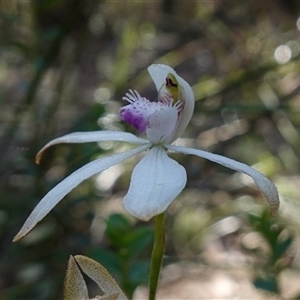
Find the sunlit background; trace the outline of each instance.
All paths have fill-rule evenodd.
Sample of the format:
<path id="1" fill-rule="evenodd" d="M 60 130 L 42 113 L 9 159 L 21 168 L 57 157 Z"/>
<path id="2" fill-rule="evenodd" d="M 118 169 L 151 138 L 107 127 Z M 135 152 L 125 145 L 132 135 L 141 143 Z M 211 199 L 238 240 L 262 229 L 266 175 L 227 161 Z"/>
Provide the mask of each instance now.
<path id="1" fill-rule="evenodd" d="M 136 134 L 135 129 L 119 121 L 117 111 L 123 105 L 122 96 L 130 89 L 136 89 L 145 97 L 155 100 L 157 93 L 146 68 L 153 63 L 167 63 L 192 85 L 197 101 L 194 116 L 179 144 L 206 150 L 247 163 L 268 176 L 277 185 L 281 198 L 281 209 L 275 220 L 270 220 L 266 202 L 250 178 L 196 157 L 172 154 L 187 170 L 188 180 L 186 188 L 168 209 L 166 219 L 167 244 L 158 299 L 300 299 L 300 243 L 299 171 L 300 155 L 300 60 L 300 4 L 299 0 L 255 1 L 183 1 L 178 0 L 144 1 L 94 1 L 64 0 L 33 1 L 1 0 L 0 6 L 0 298 L 5 300 L 20 299 L 62 299 L 63 281 L 69 255 L 81 254 L 96 259 L 107 268 L 130 297 L 145 299 L 152 240 L 152 223 L 141 222 L 128 215 L 122 207 L 122 198 L 127 191 L 132 170 L 140 157 L 134 157 L 86 181 L 72 192 L 23 240 L 12 244 L 12 239 L 36 204 L 52 187 L 73 171 L 95 158 L 128 149 L 131 145 L 111 142 L 54 146 L 46 151 L 39 166 L 35 164 L 35 154 L 49 140 L 70 132 L 100 130 L 125 130 Z M 91 298 L 100 292 L 90 283 Z"/>

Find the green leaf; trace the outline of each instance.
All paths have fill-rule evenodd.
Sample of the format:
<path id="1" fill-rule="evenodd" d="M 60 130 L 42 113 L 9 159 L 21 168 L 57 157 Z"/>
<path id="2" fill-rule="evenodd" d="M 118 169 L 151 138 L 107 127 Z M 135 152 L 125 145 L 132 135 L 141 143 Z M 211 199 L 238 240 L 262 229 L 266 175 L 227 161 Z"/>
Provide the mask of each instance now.
<path id="1" fill-rule="evenodd" d="M 248 219 L 252 226 L 255 230 L 262 234 L 262 235 L 266 240 L 269 244 L 272 250 L 275 244 L 276 246 L 278 237 L 281 232 L 277 227 L 274 227 L 274 222 L 271 218 L 269 212 L 265 210 L 260 216 L 256 216 L 250 215 L 249 214 Z"/>
<path id="2" fill-rule="evenodd" d="M 87 256 L 99 262 L 100 263 L 107 269 L 112 273 L 116 274 L 120 274 L 121 271 L 123 267 L 123 262 L 121 258 L 116 254 L 108 250 L 104 249 L 92 249 L 87 252 Z"/>
<path id="3" fill-rule="evenodd" d="M 123 248 L 126 246 L 126 242 L 124 242 L 124 235 L 126 235 L 131 229 L 132 231 L 131 226 L 128 220 L 123 216 L 119 214 L 114 214 L 110 216 L 106 222 L 106 226 L 105 234 L 112 244 L 118 248 Z"/>
<path id="4" fill-rule="evenodd" d="M 134 232 L 129 232 L 124 238 L 124 242 L 125 242 L 127 246 L 129 251 L 128 252 L 130 258 L 137 256 L 143 252 L 149 245 L 150 248 L 149 247 L 150 251 L 152 248 L 150 245 L 153 241 L 153 231 L 152 229 L 148 227 L 143 227 L 145 228 L 139 228 L 133 231 Z"/>
<path id="5" fill-rule="evenodd" d="M 253 283 L 255 287 L 263 290 L 275 293 L 278 293 L 278 286 L 276 280 L 277 279 L 273 276 L 271 276 L 267 278 L 258 278 L 254 279 Z"/>
<path id="6" fill-rule="evenodd" d="M 284 253 L 285 253 L 292 243 L 293 242 L 293 238 L 292 236 L 288 236 L 285 240 L 277 242 L 277 243 L 272 250 L 273 250 L 273 261 L 276 261 L 282 257 Z"/>
<path id="7" fill-rule="evenodd" d="M 130 269 L 130 282 L 134 283 L 136 285 L 146 284 L 148 281 L 148 276 L 150 268 L 150 259 L 143 259 L 145 260 L 141 260 L 133 264 Z"/>

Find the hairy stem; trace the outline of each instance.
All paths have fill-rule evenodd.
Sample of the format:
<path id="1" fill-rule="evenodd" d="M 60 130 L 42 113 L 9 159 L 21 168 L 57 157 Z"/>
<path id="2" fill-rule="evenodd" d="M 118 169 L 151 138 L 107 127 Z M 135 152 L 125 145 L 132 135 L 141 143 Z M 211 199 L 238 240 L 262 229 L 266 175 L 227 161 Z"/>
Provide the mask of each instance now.
<path id="1" fill-rule="evenodd" d="M 161 214 L 156 216 L 155 215 L 154 244 L 152 254 L 150 270 L 149 287 L 149 300 L 154 300 L 156 296 L 158 281 L 161 268 L 164 251 L 165 245 L 164 221 L 164 213 Z"/>

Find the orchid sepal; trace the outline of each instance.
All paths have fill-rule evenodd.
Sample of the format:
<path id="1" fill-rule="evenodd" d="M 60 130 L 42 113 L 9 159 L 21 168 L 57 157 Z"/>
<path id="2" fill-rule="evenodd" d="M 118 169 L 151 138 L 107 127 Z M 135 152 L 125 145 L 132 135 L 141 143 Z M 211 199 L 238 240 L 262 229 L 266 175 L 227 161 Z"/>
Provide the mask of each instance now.
<path id="1" fill-rule="evenodd" d="M 92 131 L 88 132 L 76 132 L 65 135 L 52 140 L 45 145 L 36 155 L 36 162 L 38 165 L 45 150 L 51 146 L 63 143 L 84 143 L 93 142 L 110 141 L 125 142 L 140 145 L 148 143 L 148 141 L 144 139 L 138 137 L 130 133 L 118 131 Z"/>
<path id="2" fill-rule="evenodd" d="M 258 171 L 249 166 L 245 164 L 223 156 L 211 153 L 201 150 L 173 145 L 165 145 L 166 148 L 172 151 L 178 152 L 186 154 L 192 154 L 206 159 L 217 163 L 233 170 L 244 173 L 250 176 L 254 181 L 267 200 L 269 204 L 271 217 L 274 217 L 278 211 L 280 204 L 278 192 L 276 186 L 268 178 Z"/>
<path id="3" fill-rule="evenodd" d="M 129 151 L 116 154 L 107 157 L 103 157 L 93 161 L 85 165 L 74 172 L 59 183 L 45 195 L 32 212 L 25 222 L 21 229 L 14 238 L 13 241 L 17 241 L 26 235 L 35 227 L 37 223 L 41 221 L 68 193 L 76 187 L 83 181 L 102 171 L 127 159 L 141 152 L 146 150 L 152 146 L 150 144 L 146 144 L 138 147 Z"/>

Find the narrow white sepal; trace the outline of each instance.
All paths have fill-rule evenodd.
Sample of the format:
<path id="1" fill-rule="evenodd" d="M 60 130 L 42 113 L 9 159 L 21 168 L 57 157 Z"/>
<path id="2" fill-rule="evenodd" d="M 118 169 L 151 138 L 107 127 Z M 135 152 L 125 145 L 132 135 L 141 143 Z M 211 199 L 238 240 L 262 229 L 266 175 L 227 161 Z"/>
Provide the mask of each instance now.
<path id="1" fill-rule="evenodd" d="M 123 205 L 128 212 L 138 218 L 146 221 L 155 216 L 165 211 L 170 204 L 182 190 L 185 186 L 187 178 L 185 169 L 175 161 L 173 159 L 169 158 L 165 150 L 162 146 L 155 146 L 144 156 L 134 169 L 132 175 L 129 190 L 127 194 L 124 198 Z"/>
<path id="2" fill-rule="evenodd" d="M 118 131 L 92 131 L 90 132 L 76 132 L 72 133 L 56 138 L 49 142 L 40 150 L 36 156 L 36 161 L 39 162 L 42 154 L 48 147 L 58 144 L 63 143 L 86 143 L 90 142 L 111 141 L 120 141 L 135 144 L 144 144 L 149 142 L 144 139 L 136 137 L 136 136 L 130 133 Z"/>
<path id="3" fill-rule="evenodd" d="M 38 204 L 32 212 L 17 235 L 15 236 L 14 241 L 18 240 L 30 232 L 36 225 L 40 221 L 52 210 L 57 203 L 63 199 L 63 197 L 76 187 L 82 182 L 92 176 L 108 168 L 121 162 L 130 157 L 151 147 L 151 143 L 138 147 L 129 151 L 98 159 L 91 162 L 85 165 L 67 177 L 46 194 L 46 195 Z"/>
<path id="4" fill-rule="evenodd" d="M 239 172 L 242 172 L 252 177 L 256 184 L 260 190 L 264 195 L 269 203 L 270 207 L 271 216 L 274 217 L 278 211 L 280 203 L 278 194 L 277 189 L 273 183 L 268 178 L 258 171 L 243 163 L 238 162 L 232 159 L 226 157 L 200 150 L 172 145 L 164 145 L 169 149 L 176 152 L 180 152 L 186 154 L 192 154 L 206 159 L 212 161 L 229 168 Z"/>

